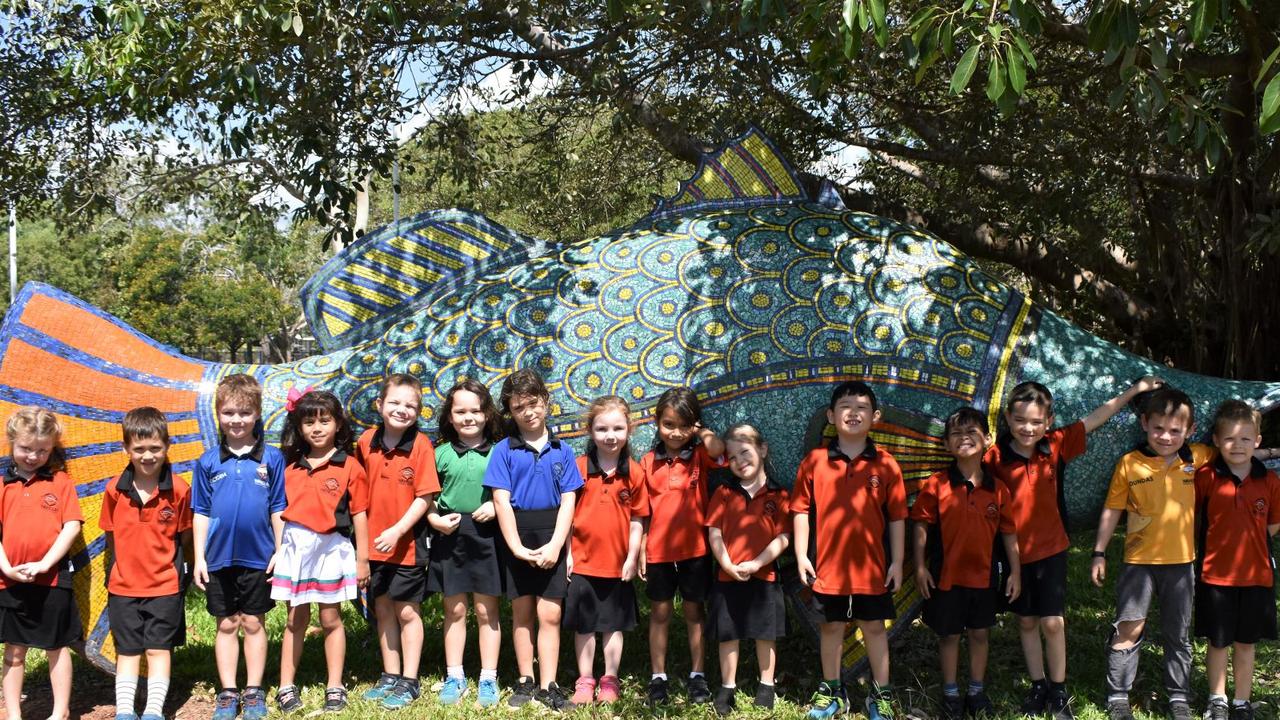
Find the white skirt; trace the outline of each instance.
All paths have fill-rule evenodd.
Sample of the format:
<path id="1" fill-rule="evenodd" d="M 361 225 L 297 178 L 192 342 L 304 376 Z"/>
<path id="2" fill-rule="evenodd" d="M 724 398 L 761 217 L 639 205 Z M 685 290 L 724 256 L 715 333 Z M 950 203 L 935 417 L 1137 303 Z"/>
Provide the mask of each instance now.
<path id="1" fill-rule="evenodd" d="M 336 604 L 357 598 L 356 563 L 355 551 L 351 540 L 336 532 L 319 534 L 301 525 L 289 522 L 285 527 L 271 583 L 271 596 L 273 600 L 286 601 L 292 606 L 314 603 Z"/>

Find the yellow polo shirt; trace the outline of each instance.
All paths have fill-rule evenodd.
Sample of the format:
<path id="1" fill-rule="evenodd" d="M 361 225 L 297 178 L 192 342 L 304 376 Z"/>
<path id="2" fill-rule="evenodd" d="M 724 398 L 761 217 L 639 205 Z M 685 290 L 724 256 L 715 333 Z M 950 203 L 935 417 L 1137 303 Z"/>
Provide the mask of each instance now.
<path id="1" fill-rule="evenodd" d="M 1184 446 L 1170 463 L 1145 446 L 1124 455 L 1116 465 L 1104 506 L 1108 509 L 1128 511 L 1124 561 L 1133 564 L 1165 565 L 1192 562 L 1195 556 L 1194 533 L 1195 488 L 1194 480 L 1197 469 L 1211 461 L 1216 455 L 1216 450 L 1206 445 L 1192 444 Z"/>

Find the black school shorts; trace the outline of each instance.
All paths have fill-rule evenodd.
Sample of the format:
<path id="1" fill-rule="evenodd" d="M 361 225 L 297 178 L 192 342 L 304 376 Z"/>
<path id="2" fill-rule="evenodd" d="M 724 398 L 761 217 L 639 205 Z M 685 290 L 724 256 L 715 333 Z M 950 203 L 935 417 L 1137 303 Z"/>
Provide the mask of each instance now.
<path id="1" fill-rule="evenodd" d="M 63 648 L 83 641 L 82 625 L 73 592 L 70 588 L 49 587 L 24 583 L 14 585 L 0 592 L 0 642 L 48 650 Z"/>
<path id="2" fill-rule="evenodd" d="M 398 602 L 422 603 L 428 595 L 426 568 L 421 566 L 406 566 L 397 564 L 370 561 L 370 581 L 368 589 L 368 596 L 371 601 L 385 595 Z"/>
<path id="3" fill-rule="evenodd" d="M 117 653 L 121 655 L 139 655 L 148 650 L 170 650 L 185 643 L 186 628 L 184 595 L 180 594 L 141 598 L 112 595 L 108 599 L 108 618 Z"/>
<path id="4" fill-rule="evenodd" d="M 209 613 L 215 617 L 229 617 L 237 614 L 254 615 L 264 615 L 275 607 L 275 602 L 270 596 L 271 587 L 267 573 L 263 570 L 232 566 L 209 573 L 209 582 L 206 588 L 206 606 Z"/>
<path id="5" fill-rule="evenodd" d="M 1196 584 L 1194 611 L 1194 627 L 1196 637 L 1206 638 L 1213 647 L 1224 648 L 1236 643 L 1253 644 L 1263 639 L 1277 640 L 1277 624 L 1275 592 L 1271 586 L 1253 586 L 1239 587 L 1214 585 L 1201 582 Z"/>
<path id="6" fill-rule="evenodd" d="M 1056 554 L 1021 566 L 1021 594 L 1013 601 L 1001 600 L 1002 604 L 1017 615 L 1027 617 L 1051 617 L 1064 615 L 1067 579 L 1067 550 Z"/>
<path id="7" fill-rule="evenodd" d="M 875 594 L 829 595 L 813 591 L 813 603 L 817 612 L 823 617 L 825 622 L 842 622 L 890 620 L 896 617 L 892 593 Z"/>
<path id="8" fill-rule="evenodd" d="M 568 588 L 562 625 L 565 629 L 582 634 L 629 631 L 635 628 L 638 614 L 637 601 L 633 582 L 624 582 L 618 578 L 604 578 L 575 574 L 571 576 Z"/>
<path id="9" fill-rule="evenodd" d="M 777 583 L 753 577 L 744 582 L 716 580 L 711 593 L 708 614 L 711 636 L 718 642 L 747 639 L 762 640 L 773 640 L 786 635 L 786 622 L 785 601 L 781 586 Z"/>
<path id="10" fill-rule="evenodd" d="M 568 593 L 567 552 L 563 546 L 555 565 L 545 569 L 515 558 L 504 542 L 500 544 L 500 561 L 504 569 L 506 596 L 512 599 L 527 596 L 533 596 L 551 599 L 564 599 Z M 532 550 L 541 547 L 552 539 L 559 510 L 553 509 L 515 512 L 518 535 L 525 548 Z"/>
<path id="11" fill-rule="evenodd" d="M 941 636 L 957 635 L 966 630 L 990 628 L 994 625 L 998 603 L 998 593 L 990 588 L 971 588 L 954 586 L 948 590 L 932 589 L 930 598 L 925 600 L 922 614 L 925 624 Z"/>
<path id="12" fill-rule="evenodd" d="M 704 603 L 709 595 L 713 577 L 713 569 L 710 554 L 675 562 L 648 563 L 646 571 L 646 595 L 652 602 L 665 602 L 673 600 L 678 591 L 684 602 Z"/>

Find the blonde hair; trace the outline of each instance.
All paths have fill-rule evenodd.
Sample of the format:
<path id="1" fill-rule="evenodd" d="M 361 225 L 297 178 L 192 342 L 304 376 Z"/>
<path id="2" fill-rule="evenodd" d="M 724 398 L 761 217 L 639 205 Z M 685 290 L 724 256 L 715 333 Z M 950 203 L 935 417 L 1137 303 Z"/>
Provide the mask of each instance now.
<path id="1" fill-rule="evenodd" d="M 1261 433 L 1262 425 L 1262 414 L 1256 409 L 1241 400 L 1227 400 L 1221 404 L 1217 410 L 1214 420 L 1213 431 L 1215 435 L 1231 423 L 1244 422 L 1251 423 L 1257 432 Z"/>
<path id="2" fill-rule="evenodd" d="M 260 384 L 253 376 L 246 374 L 233 374 L 223 378 L 217 385 L 215 399 L 215 408 L 219 409 L 230 403 L 241 403 L 261 413 L 262 390 Z"/>
<path id="3" fill-rule="evenodd" d="M 740 423 L 731 427 L 726 433 L 723 438 L 725 442 L 733 441 L 753 444 L 759 450 L 767 450 L 767 442 L 760 431 L 752 425 L 747 423 Z"/>
<path id="4" fill-rule="evenodd" d="M 630 437 L 632 425 L 630 415 L 630 406 L 622 397 L 614 395 L 609 395 L 596 398 L 592 401 L 583 414 L 587 432 L 587 450 L 594 450 L 595 446 L 590 433 L 594 419 L 606 412 L 616 410 L 621 412 L 626 419 L 628 430 L 628 437 L 621 450 L 621 457 L 626 458 L 630 457 Z"/>
<path id="5" fill-rule="evenodd" d="M 49 410 L 36 406 L 26 406 L 17 410 L 8 420 L 6 426 L 6 435 L 11 448 L 19 436 L 27 435 L 37 438 L 53 438 L 53 447 L 47 465 L 52 470 L 62 470 L 65 466 L 65 455 L 61 443 L 64 430 L 57 416 Z"/>

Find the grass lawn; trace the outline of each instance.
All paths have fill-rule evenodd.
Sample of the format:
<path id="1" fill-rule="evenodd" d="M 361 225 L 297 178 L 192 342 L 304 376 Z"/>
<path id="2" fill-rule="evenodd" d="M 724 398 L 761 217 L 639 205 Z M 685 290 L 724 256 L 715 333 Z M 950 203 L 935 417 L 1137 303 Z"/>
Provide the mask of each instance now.
<path id="1" fill-rule="evenodd" d="M 1113 542 L 1108 587 L 1095 589 L 1088 579 L 1089 548 L 1094 535 L 1089 531 L 1075 535 L 1070 560 L 1067 626 L 1069 659 L 1068 687 L 1077 716 L 1083 720 L 1103 718 L 1104 645 L 1110 630 L 1120 542 Z M 452 709 L 439 706 L 428 689 L 419 703 L 393 713 L 357 699 L 381 673 L 376 640 L 356 613 L 348 607 L 347 686 L 353 699 L 350 709 L 339 717 L 470 718 L 491 715 L 474 707 L 474 679 L 478 674 L 474 625 L 470 629 L 466 667 L 472 682 L 472 697 Z M 779 705 L 770 713 L 752 708 L 756 671 L 751 642 L 743 642 L 738 715 L 745 717 L 802 718 L 820 676 L 815 645 L 799 630 L 779 643 Z M 207 716 L 216 686 L 212 644 L 215 625 L 204 609 L 202 594 L 194 591 L 188 598 L 188 643 L 176 652 L 168 713 L 187 718 Z M 918 621 L 891 647 L 893 682 L 902 705 L 920 716 L 934 716 L 940 691 L 935 635 Z M 1003 717 L 1014 717 L 1027 683 L 1016 626 L 1009 615 L 992 632 L 988 690 Z M 628 637 L 623 664 L 624 701 L 609 709 L 585 708 L 574 712 L 579 717 L 633 717 L 650 714 L 642 699 L 649 675 L 643 592 L 641 626 Z M 1140 717 L 1164 717 L 1161 655 L 1158 642 L 1146 645 L 1133 698 Z M 1280 683 L 1280 662 L 1274 642 L 1259 647 L 1254 695 L 1259 718 L 1272 718 Z M 297 718 L 317 713 L 323 703 L 324 679 L 322 640 L 318 635 L 309 639 L 299 677 L 306 707 Z M 425 690 L 443 675 L 442 615 L 438 598 L 423 604 L 427 634 L 422 666 Z M 76 661 L 76 706 L 113 703 L 110 680 L 84 662 Z M 44 655 L 35 651 L 29 656 L 26 692 L 34 700 L 49 693 Z M 668 664 L 671 678 L 683 678 L 689 669 L 683 623 L 673 621 L 672 656 Z M 267 673 L 268 685 L 278 676 L 278 649 L 286 612 L 281 606 L 267 616 L 272 641 Z M 1196 643 L 1193 708 L 1204 710 L 1207 689 L 1203 667 L 1204 643 Z M 504 611 L 504 638 L 499 680 L 505 688 L 514 682 L 514 662 L 509 641 L 509 613 Z M 671 718 L 714 718 L 711 706 L 691 706 L 678 699 L 664 713 Z M 562 640 L 560 682 L 571 690 L 576 675 L 570 635 Z M 708 662 L 712 687 L 717 686 L 716 653 L 711 645 Z M 513 714 L 503 708 L 502 715 L 537 715 L 545 713 L 531 706 Z M 866 688 L 852 687 L 856 711 Z M 967 678 L 963 649 L 960 679 Z M 101 696 L 83 700 L 84 693 Z"/>

